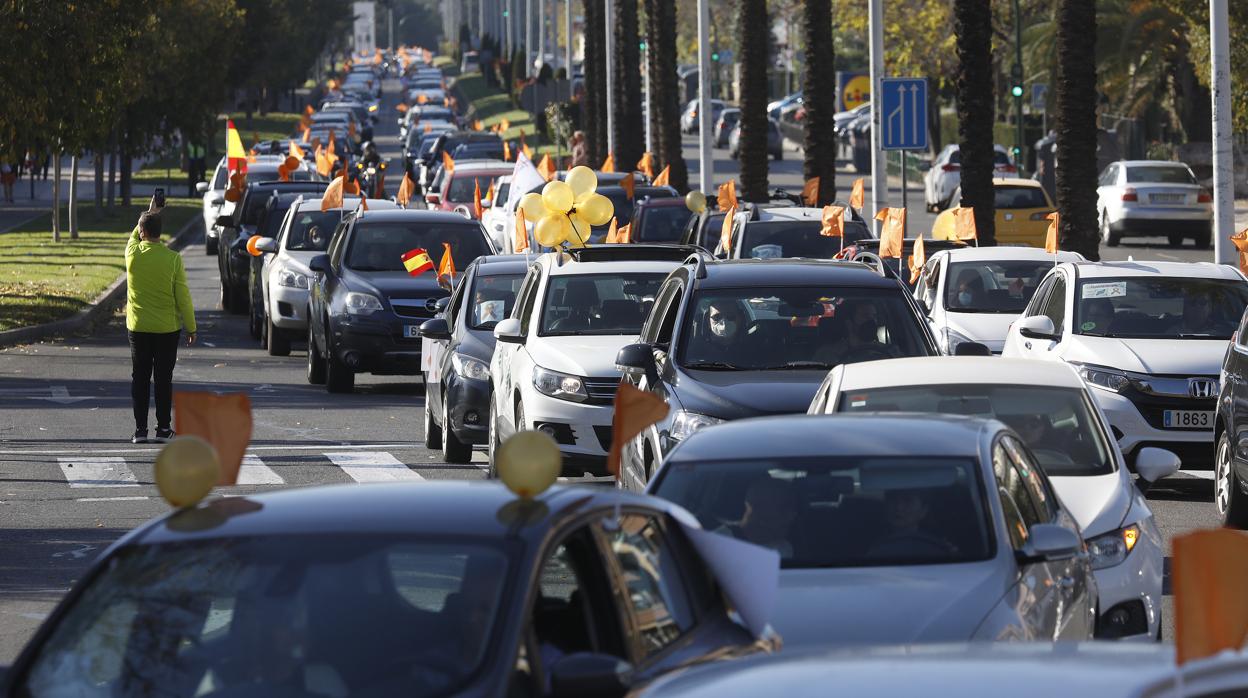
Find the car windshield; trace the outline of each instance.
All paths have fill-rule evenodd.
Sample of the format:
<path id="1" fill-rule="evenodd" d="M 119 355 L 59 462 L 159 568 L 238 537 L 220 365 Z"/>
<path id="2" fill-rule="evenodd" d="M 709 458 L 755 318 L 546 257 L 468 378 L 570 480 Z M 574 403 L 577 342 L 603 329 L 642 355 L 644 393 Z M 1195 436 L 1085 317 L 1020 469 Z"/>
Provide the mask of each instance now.
<path id="1" fill-rule="evenodd" d="M 269 199 L 272 194 L 272 191 L 257 191 L 249 192 L 244 200 L 241 215 L 235 223 L 241 225 L 259 225 Z"/>
<path id="2" fill-rule="evenodd" d="M 1189 184 L 1197 184 L 1191 173 L 1186 167 L 1171 165 L 1152 165 L 1148 166 L 1131 166 L 1126 168 L 1126 182 L 1131 183 Z"/>
<path id="3" fill-rule="evenodd" d="M 215 695 L 449 695 L 474 677 L 485 656 L 499 614 L 509 558 L 493 545 L 472 541 L 441 543 L 397 536 L 320 534 L 313 536 L 227 537 L 128 547 L 118 552 L 53 628 L 28 673 L 24 695 L 192 696 Z"/>
<path id="4" fill-rule="evenodd" d="M 299 211 L 295 214 L 285 240 L 285 249 L 291 251 L 307 251 L 326 252 L 332 234 L 344 214 L 337 210 L 322 212 L 316 209 L 309 208 Z"/>
<path id="5" fill-rule="evenodd" d="M 992 548 L 977 464 L 966 458 L 918 457 L 820 457 L 802 458 L 682 462 L 667 463 L 651 493 L 682 506 L 699 519 L 704 529 L 772 548 L 780 554 L 782 569 L 894 566 L 959 563 L 989 559 Z"/>
<path id="6" fill-rule="evenodd" d="M 698 293 L 685 316 L 678 361 L 683 368 L 709 370 L 825 370 L 840 364 L 877 359 L 930 355 L 919 322 L 900 288 L 781 287 L 709 289 Z"/>
<path id="7" fill-rule="evenodd" d="M 453 203 L 473 203 L 477 185 L 482 198 L 486 197 L 491 184 L 498 174 L 466 175 L 454 176 L 451 180 L 446 200 Z"/>
<path id="8" fill-rule="evenodd" d="M 654 297 L 667 273 L 645 273 L 613 274 L 602 273 L 552 276 L 549 281 L 543 309 L 540 334 L 544 336 L 577 335 L 637 335 L 653 303 Z"/>
<path id="9" fill-rule="evenodd" d="M 915 412 L 972 415 L 997 419 L 1013 427 L 1029 448 L 1047 475 L 1052 477 L 1105 475 L 1114 471 L 1115 462 L 1104 432 L 1096 424 L 1096 410 L 1091 406 L 1083 389 L 1036 386 L 970 384 L 966 385 L 922 385 L 843 391 L 837 409 L 841 412 Z"/>
<path id="10" fill-rule="evenodd" d="M 518 289 L 523 279 L 523 274 L 509 274 L 487 275 L 477 274 L 472 291 L 470 310 L 468 317 L 469 328 L 476 330 L 492 329 L 498 322 L 510 315 Z"/>
<path id="11" fill-rule="evenodd" d="M 478 257 L 491 254 L 479 224 L 473 223 L 417 223 L 382 222 L 356 224 L 346 255 L 347 266 L 353 270 L 365 272 L 382 272 L 405 271 L 403 256 L 414 249 L 424 249 L 434 264 L 438 264 L 444 252 L 443 243 L 450 243 L 455 269 L 463 270 Z"/>
<path id="12" fill-rule="evenodd" d="M 1024 310 L 1045 274 L 1054 267 L 1051 261 L 982 261 L 949 263 L 947 283 L 945 293 L 945 308 L 951 312 L 1018 314 Z"/>
<path id="13" fill-rule="evenodd" d="M 644 215 L 641 219 L 640 229 L 634 233 L 634 239 L 640 242 L 651 243 L 675 243 L 680 241 L 692 212 L 683 204 L 678 206 L 657 206 L 647 208 Z"/>
<path id="14" fill-rule="evenodd" d="M 634 201 L 629 199 L 627 194 L 622 187 L 614 184 L 603 186 L 600 179 L 600 186 L 597 191 L 611 200 L 613 207 L 613 214 L 620 226 L 630 223 L 635 210 Z M 647 198 L 670 198 L 675 195 L 664 187 L 635 187 L 635 199 L 639 200 Z M 595 231 L 599 230 L 606 231 L 610 225 L 594 226 Z"/>
<path id="15" fill-rule="evenodd" d="M 994 191 L 994 205 L 996 209 L 1022 209 L 1051 208 L 1042 188 L 1025 186 L 995 186 Z"/>
<path id="16" fill-rule="evenodd" d="M 502 160 L 504 155 L 504 150 L 501 142 L 487 142 L 483 143 L 470 143 L 457 146 L 451 154 L 453 159 L 459 160 L 482 159 L 489 159 Z"/>
<path id="17" fill-rule="evenodd" d="M 1235 330 L 1248 302 L 1248 284 L 1241 281 L 1196 278 L 1150 277 L 1102 278 L 1080 280 L 1076 298 L 1075 326 L 1077 334 L 1124 338 L 1228 339 Z"/>
<path id="18" fill-rule="evenodd" d="M 751 222 L 746 225 L 742 234 L 741 248 L 743 257 L 770 259 L 803 257 L 807 258 L 830 259 L 842 249 L 842 238 L 821 236 L 822 223 L 817 220 L 779 220 L 766 222 Z"/>
<path id="19" fill-rule="evenodd" d="M 288 200 L 284 202 L 277 202 L 266 210 L 261 223 L 257 231 L 257 233 L 265 237 L 276 238 L 280 232 L 286 214 L 293 202 Z"/>

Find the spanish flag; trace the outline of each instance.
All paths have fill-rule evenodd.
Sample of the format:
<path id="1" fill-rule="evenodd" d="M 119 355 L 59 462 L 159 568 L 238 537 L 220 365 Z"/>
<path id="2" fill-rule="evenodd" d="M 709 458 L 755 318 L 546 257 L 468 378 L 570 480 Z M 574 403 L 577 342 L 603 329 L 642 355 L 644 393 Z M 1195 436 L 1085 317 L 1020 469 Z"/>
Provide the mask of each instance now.
<path id="1" fill-rule="evenodd" d="M 403 254 L 401 258 L 405 268 L 411 276 L 418 276 L 423 273 L 434 269 L 434 264 L 426 251 L 421 248 L 415 248 Z"/>

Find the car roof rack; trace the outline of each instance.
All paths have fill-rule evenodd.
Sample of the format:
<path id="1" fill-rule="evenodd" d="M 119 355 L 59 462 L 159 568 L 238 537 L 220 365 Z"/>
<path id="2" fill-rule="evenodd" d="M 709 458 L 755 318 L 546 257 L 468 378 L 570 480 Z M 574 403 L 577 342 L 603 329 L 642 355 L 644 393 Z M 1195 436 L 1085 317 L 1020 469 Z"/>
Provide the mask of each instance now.
<path id="1" fill-rule="evenodd" d="M 661 244 L 594 244 L 585 247 L 569 249 L 563 252 L 559 257 L 579 262 L 663 261 L 683 262 L 702 249 L 693 245 Z"/>

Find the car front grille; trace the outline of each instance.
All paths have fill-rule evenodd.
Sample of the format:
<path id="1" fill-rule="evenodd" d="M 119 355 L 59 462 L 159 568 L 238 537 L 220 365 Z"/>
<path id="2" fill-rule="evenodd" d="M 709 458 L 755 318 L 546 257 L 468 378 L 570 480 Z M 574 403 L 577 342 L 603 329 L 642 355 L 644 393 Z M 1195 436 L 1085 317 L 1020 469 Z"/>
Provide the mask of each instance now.
<path id="1" fill-rule="evenodd" d="M 1134 405 L 1151 427 L 1168 431 L 1211 431 L 1211 429 L 1191 428 L 1165 428 L 1164 423 L 1164 411 L 1169 410 L 1191 410 L 1212 412 L 1216 410 L 1216 389 L 1212 397 L 1204 398 L 1196 398 L 1171 394 L 1150 394 L 1133 383 L 1129 388 L 1122 392 Z M 1215 382 L 1217 377 L 1211 377 Z"/>
<path id="2" fill-rule="evenodd" d="M 620 379 L 617 377 L 609 378 L 587 378 L 583 379 L 584 386 L 589 396 L 589 404 L 600 405 L 612 404 L 619 385 Z"/>
<path id="3" fill-rule="evenodd" d="M 396 315 L 406 318 L 413 318 L 425 320 L 433 318 L 434 312 L 430 311 L 426 306 L 426 299 L 398 299 L 392 298 L 388 300 Z"/>

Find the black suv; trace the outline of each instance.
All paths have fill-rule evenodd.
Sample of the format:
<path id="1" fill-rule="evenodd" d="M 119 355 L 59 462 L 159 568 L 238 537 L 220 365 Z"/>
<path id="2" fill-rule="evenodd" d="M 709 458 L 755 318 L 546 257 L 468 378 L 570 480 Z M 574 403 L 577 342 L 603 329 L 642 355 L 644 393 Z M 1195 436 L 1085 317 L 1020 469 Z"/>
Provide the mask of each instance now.
<path id="1" fill-rule="evenodd" d="M 432 269 L 413 277 L 404 269 L 403 255 L 416 248 L 425 249 L 436 266 L 444 252 L 444 243 L 449 243 L 456 269 L 464 269 L 476 259 L 493 253 L 481 224 L 453 213 L 421 210 L 388 210 L 371 212 L 358 211 L 345 216 L 332 235 L 327 254 L 312 258 L 308 265 L 316 277 L 311 286 L 310 301 L 307 378 L 311 384 L 325 383 L 329 392 L 352 392 L 355 374 L 414 375 L 421 373 L 421 324 L 436 314 L 439 299 L 448 295 Z"/>
<path id="2" fill-rule="evenodd" d="M 740 418 L 805 412 L 828 370 L 842 363 L 901 357 L 934 356 L 940 353 L 922 311 L 894 277 L 860 263 L 793 259 L 716 261 L 706 254 L 693 255 L 667 278 L 642 329 L 639 342 L 620 349 L 616 361 L 625 381 L 664 399 L 671 409 L 665 418 L 624 447 L 621 478 L 625 488 L 641 491 L 669 449 L 698 428 Z"/>
<path id="3" fill-rule="evenodd" d="M 432 341 L 434 348 L 430 370 L 424 374 L 426 397 L 424 415 L 425 447 L 432 449 L 441 448 L 444 460 L 451 463 L 470 462 L 472 446 L 488 443 L 490 384 L 489 368 L 496 341 L 492 331 L 498 322 L 510 316 L 518 289 L 532 259 L 522 255 L 480 257 L 469 267 L 450 298 L 448 307 L 439 317 L 425 322 L 421 328 L 422 336 Z"/>
<path id="4" fill-rule="evenodd" d="M 246 248 L 249 238 L 256 233 L 266 211 L 270 197 L 277 193 L 323 193 L 328 184 L 320 181 L 262 181 L 248 184 L 241 199 L 230 214 L 219 216 L 217 222 L 220 232 L 217 248 L 221 291 L 220 299 L 223 309 L 236 314 L 246 313 L 249 308 L 249 280 L 251 256 Z"/>

